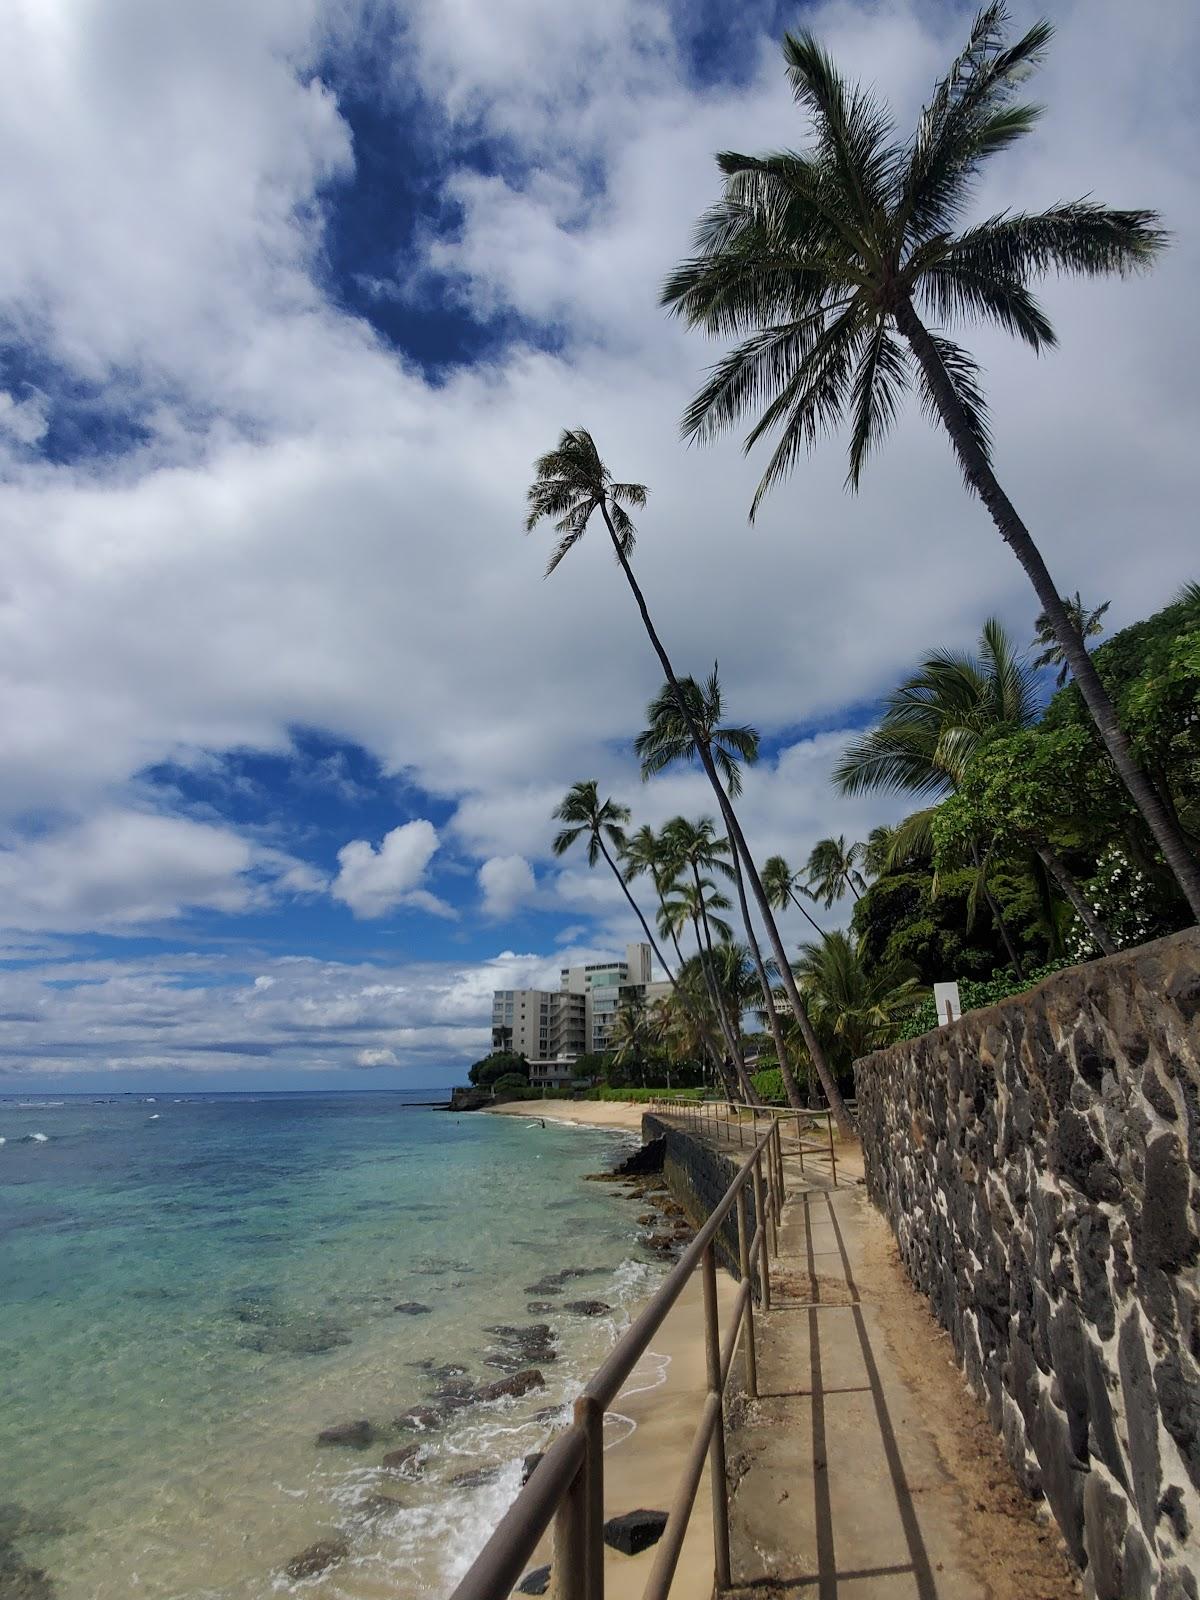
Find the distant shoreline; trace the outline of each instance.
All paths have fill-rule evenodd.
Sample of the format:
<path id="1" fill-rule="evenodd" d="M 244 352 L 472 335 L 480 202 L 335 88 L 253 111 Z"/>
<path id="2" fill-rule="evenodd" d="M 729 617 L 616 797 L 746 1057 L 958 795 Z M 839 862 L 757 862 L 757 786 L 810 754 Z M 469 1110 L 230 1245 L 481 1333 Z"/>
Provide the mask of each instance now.
<path id="1" fill-rule="evenodd" d="M 631 1102 L 542 1100 L 515 1101 L 480 1108 L 486 1114 L 544 1120 L 593 1128 L 609 1128 L 641 1133 L 644 1106 Z"/>

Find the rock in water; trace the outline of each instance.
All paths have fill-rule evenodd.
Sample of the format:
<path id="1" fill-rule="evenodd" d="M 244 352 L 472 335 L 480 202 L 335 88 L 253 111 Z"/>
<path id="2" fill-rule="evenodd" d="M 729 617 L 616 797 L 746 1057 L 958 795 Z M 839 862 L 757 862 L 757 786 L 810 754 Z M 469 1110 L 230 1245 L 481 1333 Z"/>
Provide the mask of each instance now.
<path id="1" fill-rule="evenodd" d="M 419 1316 L 431 1314 L 431 1307 L 421 1302 L 411 1301 L 398 1303 L 393 1306 L 393 1312 L 410 1316 Z"/>
<path id="2" fill-rule="evenodd" d="M 537 1596 L 544 1594 L 549 1587 L 551 1568 L 547 1565 L 532 1570 L 523 1577 L 517 1587 L 517 1592 L 523 1594 Z"/>
<path id="3" fill-rule="evenodd" d="M 10 1544 L 0 1544 L 0 1597 L 4 1600 L 54 1600 L 55 1590 L 53 1583 L 45 1571 L 34 1567 L 25 1562 Z"/>
<path id="4" fill-rule="evenodd" d="M 546 1383 L 541 1372 L 535 1369 L 529 1369 L 515 1373 L 510 1376 L 480 1387 L 476 1392 L 476 1398 L 484 1403 L 512 1397 L 518 1398 L 531 1391 L 544 1388 Z"/>
<path id="5" fill-rule="evenodd" d="M 349 1555 L 349 1544 L 345 1539 L 337 1537 L 317 1541 L 290 1559 L 285 1569 L 288 1578 L 299 1579 L 315 1576 L 325 1571 Z"/>
<path id="6" fill-rule="evenodd" d="M 667 1522 L 667 1512 L 640 1509 L 608 1520 L 603 1525 L 603 1538 L 606 1545 L 627 1555 L 635 1555 L 653 1545 L 661 1538 Z"/>
<path id="7" fill-rule="evenodd" d="M 317 1446 L 342 1446 L 361 1449 L 369 1447 L 376 1439 L 376 1431 L 368 1419 L 357 1419 L 336 1424 L 323 1430 L 317 1435 L 316 1442 Z"/>
<path id="8" fill-rule="evenodd" d="M 651 1141 L 635 1152 L 615 1168 L 612 1176 L 638 1176 L 661 1172 L 663 1168 L 666 1141 L 664 1136 Z"/>
<path id="9" fill-rule="evenodd" d="M 538 1451 L 526 1455 L 523 1460 L 520 1484 L 524 1487 L 543 1458 L 544 1452 Z"/>
<path id="10" fill-rule="evenodd" d="M 418 1443 L 414 1443 L 386 1453 L 382 1458 L 381 1467 L 389 1473 L 402 1473 L 406 1476 L 414 1477 L 419 1475 L 421 1468 L 420 1456 L 424 1447 Z"/>
<path id="11" fill-rule="evenodd" d="M 592 1317 L 606 1314 L 612 1310 L 611 1305 L 599 1300 L 579 1300 L 565 1303 L 564 1310 L 578 1315 Z"/>
<path id="12" fill-rule="evenodd" d="M 496 1464 L 463 1471 L 452 1476 L 449 1481 L 452 1487 L 465 1489 L 481 1487 L 494 1483 L 500 1475 L 502 1468 Z"/>

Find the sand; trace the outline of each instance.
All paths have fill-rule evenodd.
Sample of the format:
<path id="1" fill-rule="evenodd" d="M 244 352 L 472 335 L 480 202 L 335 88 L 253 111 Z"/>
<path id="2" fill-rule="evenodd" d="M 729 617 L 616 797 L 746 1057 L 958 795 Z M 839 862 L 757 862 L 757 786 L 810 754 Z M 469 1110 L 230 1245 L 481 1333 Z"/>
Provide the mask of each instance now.
<path id="1" fill-rule="evenodd" d="M 511 1102 L 483 1109 L 485 1114 L 538 1118 L 585 1126 L 611 1128 L 640 1132 L 646 1106 L 629 1102 L 567 1101 L 550 1099 Z"/>

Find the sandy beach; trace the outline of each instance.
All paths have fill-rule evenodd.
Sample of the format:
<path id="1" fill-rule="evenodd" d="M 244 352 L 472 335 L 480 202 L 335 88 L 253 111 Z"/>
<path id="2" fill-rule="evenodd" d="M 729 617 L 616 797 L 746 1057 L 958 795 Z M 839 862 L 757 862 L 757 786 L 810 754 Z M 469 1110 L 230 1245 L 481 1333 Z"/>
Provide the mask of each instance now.
<path id="1" fill-rule="evenodd" d="M 608 1416 L 607 1430 L 614 1437 L 606 1452 L 605 1511 L 607 1518 L 637 1509 L 669 1510 L 707 1391 L 700 1274 L 691 1277 Z M 545 1100 L 514 1103 L 494 1108 L 490 1114 L 538 1117 L 567 1123 L 640 1132 L 644 1107 L 634 1103 Z M 698 1491 L 674 1583 L 680 1594 L 706 1594 L 711 1590 L 713 1571 L 711 1493 L 707 1468 Z M 633 1600 L 643 1592 L 656 1550 L 652 1548 L 633 1558 L 605 1549 L 605 1590 L 612 1600 Z M 737 1288 L 730 1275 L 718 1272 L 718 1299 L 724 1328 Z M 550 1560 L 548 1538 L 534 1564 Z"/>
<path id="2" fill-rule="evenodd" d="M 571 1101 L 552 1099 L 511 1102 L 483 1109 L 485 1114 L 536 1118 L 596 1127 L 604 1127 L 640 1132 L 646 1106 L 631 1102 Z"/>

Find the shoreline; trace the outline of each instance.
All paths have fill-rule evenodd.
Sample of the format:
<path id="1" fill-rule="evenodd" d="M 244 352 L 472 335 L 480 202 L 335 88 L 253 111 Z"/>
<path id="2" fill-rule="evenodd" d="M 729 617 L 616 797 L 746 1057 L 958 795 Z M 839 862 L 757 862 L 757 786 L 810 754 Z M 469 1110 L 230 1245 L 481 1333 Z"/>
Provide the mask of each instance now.
<path id="1" fill-rule="evenodd" d="M 668 1511 L 683 1470 L 707 1391 L 707 1379 L 701 1279 L 693 1273 L 605 1418 L 623 1429 L 605 1449 L 605 1518 L 640 1509 Z M 540 1100 L 483 1108 L 484 1114 L 544 1119 L 562 1124 L 640 1133 L 644 1107 L 636 1102 Z M 683 1593 L 709 1593 L 713 1579 L 713 1542 L 711 1496 L 706 1465 L 684 1541 L 673 1586 Z M 614 1600 L 639 1600 L 658 1549 L 656 1545 L 631 1558 L 605 1547 L 605 1593 Z M 718 1304 L 723 1327 L 738 1289 L 733 1279 L 722 1269 L 717 1276 Z M 528 1565 L 535 1567 L 551 1560 L 549 1533 Z M 652 1297 L 648 1296 L 632 1309 L 634 1319 Z"/>
<path id="2" fill-rule="evenodd" d="M 522 1117 L 533 1120 L 542 1119 L 570 1125 L 635 1132 L 640 1134 L 644 1107 L 635 1102 L 543 1100 L 511 1101 L 500 1105 L 480 1107 L 480 1112 L 485 1115 Z"/>

